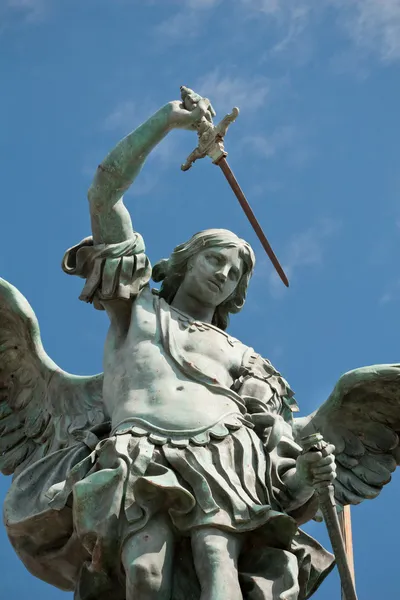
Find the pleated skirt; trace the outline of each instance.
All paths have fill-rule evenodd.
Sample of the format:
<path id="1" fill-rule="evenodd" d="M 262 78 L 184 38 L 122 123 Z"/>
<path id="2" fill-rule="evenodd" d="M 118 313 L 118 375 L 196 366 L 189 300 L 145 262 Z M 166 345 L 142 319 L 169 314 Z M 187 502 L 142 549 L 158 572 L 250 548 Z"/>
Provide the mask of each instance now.
<path id="1" fill-rule="evenodd" d="M 118 535 L 120 545 L 129 536 L 144 528 L 151 517 L 161 510 L 169 514 L 171 526 L 178 534 L 190 536 L 191 529 L 199 527 L 214 527 L 238 533 L 262 529 L 272 546 L 288 549 L 297 529 L 294 519 L 280 511 L 274 500 L 266 478 L 268 471 L 267 459 L 261 441 L 252 430 L 235 417 L 218 424 L 200 437 L 156 432 L 147 429 L 140 423 L 125 424 L 107 439 L 100 442 L 90 457 L 78 465 L 72 470 L 61 494 L 65 499 L 72 490 L 73 500 L 74 524 L 79 537 L 86 542 L 87 549 L 93 554 L 94 546 L 103 547 Z M 60 501 L 59 493 L 53 500 L 54 509 Z"/>

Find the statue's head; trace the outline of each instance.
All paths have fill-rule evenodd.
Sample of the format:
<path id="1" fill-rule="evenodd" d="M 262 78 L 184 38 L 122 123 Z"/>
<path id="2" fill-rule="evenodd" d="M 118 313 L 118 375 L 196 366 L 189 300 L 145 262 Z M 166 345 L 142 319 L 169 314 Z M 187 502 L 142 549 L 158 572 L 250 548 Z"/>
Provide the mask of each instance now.
<path id="1" fill-rule="evenodd" d="M 222 229 L 208 229 L 195 234 L 186 242 L 176 247 L 172 253 L 169 259 L 165 259 L 156 264 L 153 269 L 153 281 L 162 281 L 160 296 L 171 304 L 178 289 L 183 286 L 200 301 L 215 307 L 214 315 L 212 323 L 225 331 L 228 324 L 230 313 L 238 313 L 244 305 L 248 284 L 254 269 L 255 261 L 254 253 L 250 245 L 230 231 Z"/>

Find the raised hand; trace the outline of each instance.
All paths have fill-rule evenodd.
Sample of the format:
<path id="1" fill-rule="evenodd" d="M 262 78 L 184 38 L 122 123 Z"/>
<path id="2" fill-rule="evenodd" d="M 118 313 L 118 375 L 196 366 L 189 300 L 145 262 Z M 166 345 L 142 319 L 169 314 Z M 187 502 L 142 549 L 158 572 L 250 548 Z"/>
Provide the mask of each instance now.
<path id="1" fill-rule="evenodd" d="M 212 119 L 216 114 L 209 100 L 201 96 L 186 86 L 181 86 L 181 101 L 173 101 L 168 104 L 170 111 L 169 119 L 171 127 L 192 130 L 196 130 L 199 126 L 205 120 L 212 124 Z"/>

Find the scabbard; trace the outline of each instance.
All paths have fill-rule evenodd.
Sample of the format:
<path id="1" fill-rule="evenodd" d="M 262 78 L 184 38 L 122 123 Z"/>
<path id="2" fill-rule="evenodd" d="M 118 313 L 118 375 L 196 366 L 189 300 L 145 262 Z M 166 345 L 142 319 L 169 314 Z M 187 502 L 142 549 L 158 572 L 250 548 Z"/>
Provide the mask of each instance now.
<path id="1" fill-rule="evenodd" d="M 319 499 L 319 507 L 323 515 L 332 547 L 339 573 L 345 600 L 357 600 L 354 582 L 349 566 L 344 542 L 337 513 L 334 492 L 334 486 L 331 484 L 325 487 L 316 487 L 316 492 Z M 322 456 L 327 456 L 326 451 L 327 444 L 319 433 L 314 433 L 302 438 L 300 442 L 303 448 L 303 452 L 314 451 L 321 452 Z"/>
<path id="2" fill-rule="evenodd" d="M 356 591 L 348 562 L 344 542 L 342 536 L 334 498 L 334 489 L 331 484 L 327 487 L 317 490 L 320 508 L 324 518 L 338 569 L 345 600 L 357 600 Z"/>

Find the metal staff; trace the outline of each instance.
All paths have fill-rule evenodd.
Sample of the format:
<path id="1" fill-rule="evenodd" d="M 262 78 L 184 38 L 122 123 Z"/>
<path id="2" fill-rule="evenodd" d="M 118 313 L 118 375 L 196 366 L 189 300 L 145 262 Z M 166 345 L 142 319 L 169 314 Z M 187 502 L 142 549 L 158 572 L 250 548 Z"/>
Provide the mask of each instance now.
<path id="1" fill-rule="evenodd" d="M 220 167 L 237 198 L 261 243 L 281 279 L 286 286 L 289 287 L 289 281 L 281 266 L 251 208 L 232 171 L 226 159 L 227 153 L 224 148 L 223 140 L 229 126 L 236 119 L 239 114 L 239 109 L 235 107 L 230 114 L 226 115 L 215 127 L 213 122 L 205 117 L 202 118 L 197 128 L 199 140 L 198 146 L 193 150 L 181 167 L 183 171 L 189 170 L 195 161 L 208 155 L 213 161 L 213 163 Z M 200 100 L 206 103 L 212 116 L 216 116 L 208 100 L 202 98 L 192 90 L 184 86 L 181 86 L 181 97 L 184 105 L 188 110 L 192 110 Z"/>
<path id="2" fill-rule="evenodd" d="M 319 499 L 319 505 L 325 521 L 339 573 L 343 592 L 346 600 L 358 600 L 352 575 L 347 558 L 346 550 L 342 536 L 334 497 L 334 486 L 331 484 L 323 488 L 316 488 Z M 323 439 L 319 432 L 308 436 L 302 439 L 301 443 L 304 452 L 310 451 L 320 451 L 324 456 L 324 451 L 328 444 Z"/>

